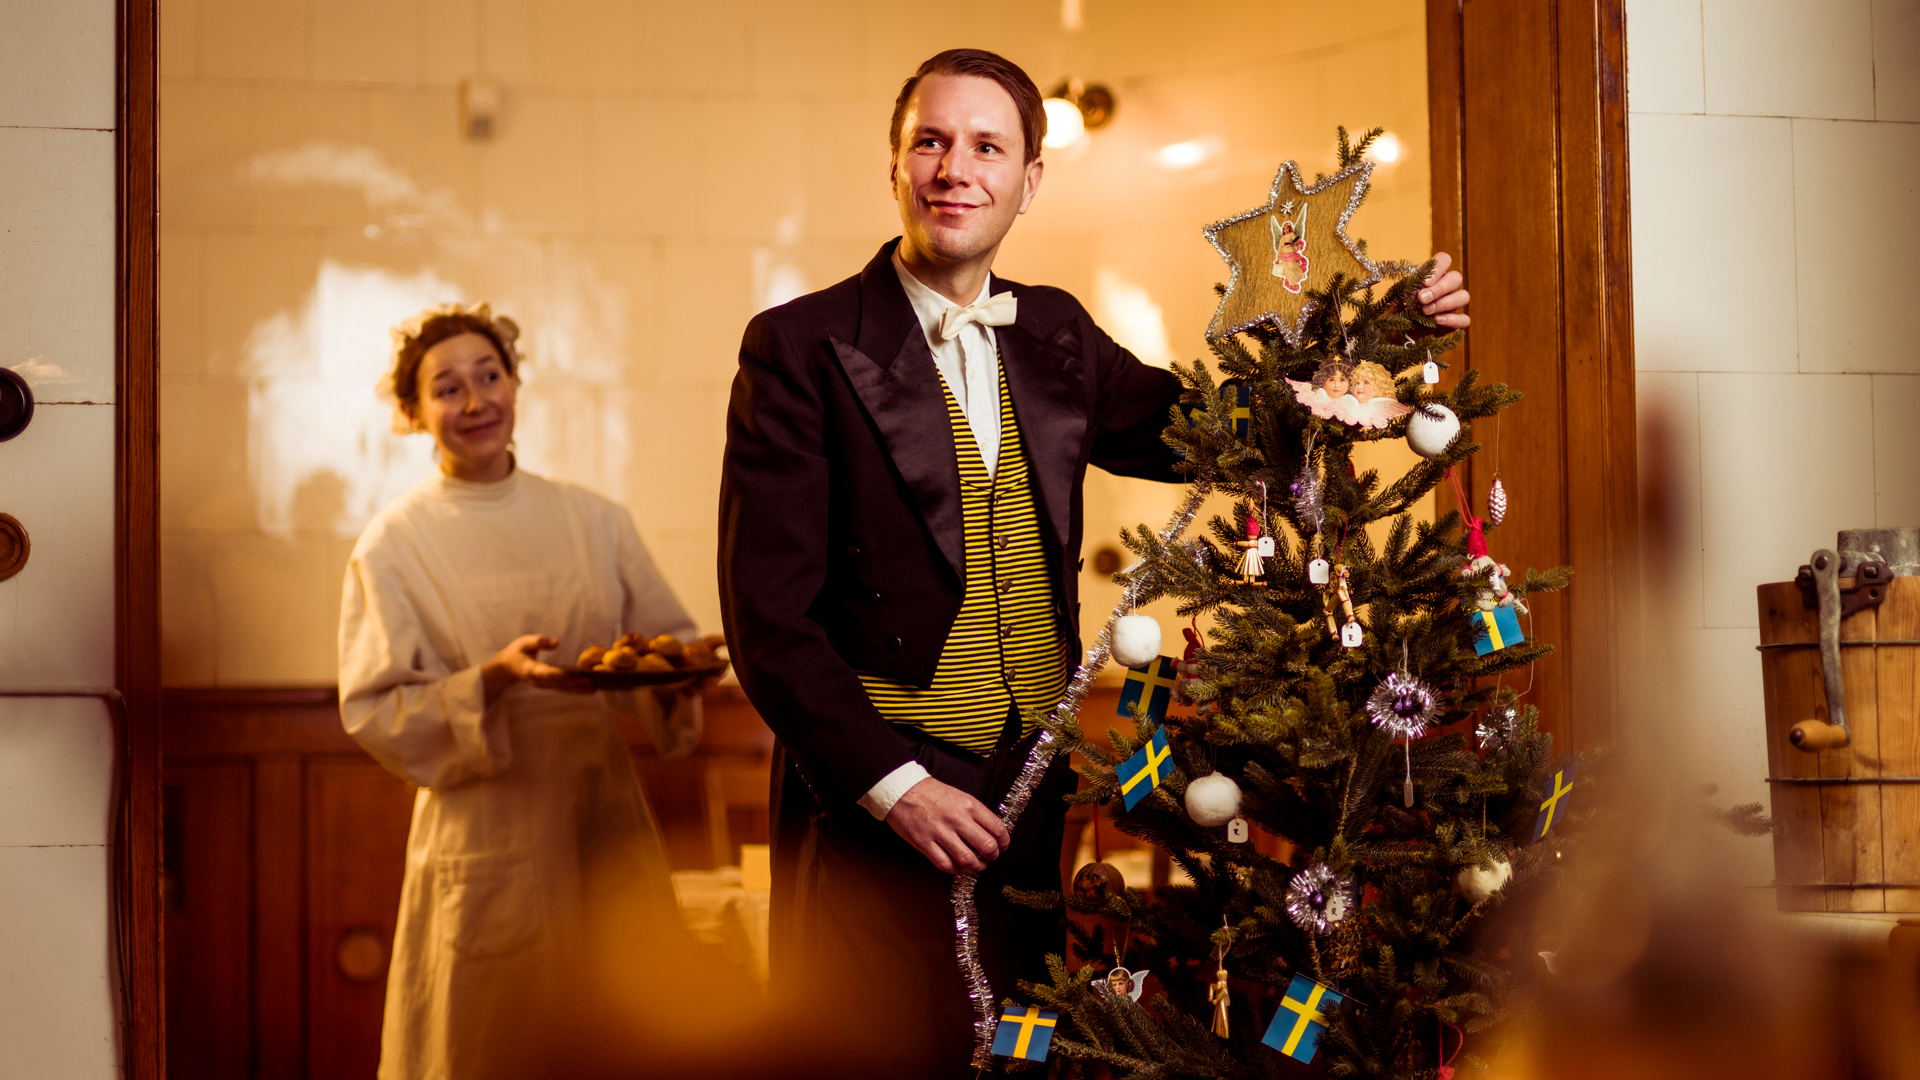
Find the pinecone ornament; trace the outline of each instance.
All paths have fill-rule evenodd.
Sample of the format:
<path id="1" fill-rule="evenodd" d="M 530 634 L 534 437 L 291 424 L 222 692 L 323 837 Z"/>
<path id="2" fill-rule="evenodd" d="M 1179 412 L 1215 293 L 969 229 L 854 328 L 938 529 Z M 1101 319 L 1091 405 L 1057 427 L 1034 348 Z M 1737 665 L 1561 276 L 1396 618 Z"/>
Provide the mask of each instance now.
<path id="1" fill-rule="evenodd" d="M 1508 508 L 1508 496 L 1500 479 L 1497 474 L 1492 483 L 1488 496 L 1488 519 L 1491 524 L 1497 526 L 1502 524 Z"/>

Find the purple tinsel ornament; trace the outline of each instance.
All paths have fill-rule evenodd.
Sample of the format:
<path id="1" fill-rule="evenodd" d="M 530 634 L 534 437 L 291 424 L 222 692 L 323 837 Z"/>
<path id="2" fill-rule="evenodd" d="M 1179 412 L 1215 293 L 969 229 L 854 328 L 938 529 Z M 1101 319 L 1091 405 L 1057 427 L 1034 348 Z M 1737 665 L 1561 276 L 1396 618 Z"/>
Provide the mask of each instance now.
<path id="1" fill-rule="evenodd" d="M 1368 699 L 1366 709 L 1372 722 L 1397 738 L 1417 739 L 1437 717 L 1440 711 L 1436 694 L 1432 688 L 1417 678 L 1401 671 L 1394 671 L 1387 676 Z"/>
<path id="2" fill-rule="evenodd" d="M 1302 929 L 1321 935 L 1327 934 L 1348 917 L 1352 904 L 1352 888 L 1350 880 L 1337 874 L 1325 863 L 1316 863 L 1297 873 L 1290 881 L 1285 894 L 1285 905 L 1290 918 Z"/>

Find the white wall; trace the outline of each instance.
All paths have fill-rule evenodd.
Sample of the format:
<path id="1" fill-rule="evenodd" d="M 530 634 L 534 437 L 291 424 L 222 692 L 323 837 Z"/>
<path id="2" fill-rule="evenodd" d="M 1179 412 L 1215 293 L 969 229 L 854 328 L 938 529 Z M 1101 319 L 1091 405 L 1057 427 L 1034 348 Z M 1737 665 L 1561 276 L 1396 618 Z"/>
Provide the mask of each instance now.
<path id="1" fill-rule="evenodd" d="M 0 292 L 0 364 L 24 374 L 39 402 L 29 430 L 0 446 L 0 510 L 20 520 L 32 539 L 32 556 L 20 574 L 0 585 L 0 688 L 33 685 L 110 685 L 113 679 L 114 275 L 114 0 L 0 0 Z M 101 705 L 91 701 L 0 699 L 0 1080 L 114 1076 L 118 1071 L 109 975 L 106 836 L 112 747 L 110 726 Z"/>
<path id="2" fill-rule="evenodd" d="M 1920 5 L 1914 0 L 1628 0 L 1628 65 L 1636 343 L 1641 421 L 1665 427 L 1676 510 L 1672 563 L 1649 597 L 1650 633 L 1672 650 L 1674 669 L 1664 674 L 1673 752 L 1734 801 L 1767 800 L 1755 585 L 1787 579 L 1841 528 L 1920 526 L 1920 343 L 1912 294 L 1913 255 L 1920 243 Z M 1765 842 L 1754 844 L 1756 881 L 1771 877 Z M 1642 439 L 1649 468 L 1661 468 L 1656 442 Z"/>

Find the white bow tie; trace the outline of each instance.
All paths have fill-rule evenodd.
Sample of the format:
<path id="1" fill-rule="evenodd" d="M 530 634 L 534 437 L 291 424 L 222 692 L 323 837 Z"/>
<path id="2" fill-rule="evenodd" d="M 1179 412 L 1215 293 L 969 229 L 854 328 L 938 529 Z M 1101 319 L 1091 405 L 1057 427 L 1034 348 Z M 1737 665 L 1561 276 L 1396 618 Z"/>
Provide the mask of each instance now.
<path id="1" fill-rule="evenodd" d="M 938 331 L 942 340 L 951 340 L 969 323 L 977 323 L 983 326 L 1005 326 L 1016 322 L 1017 298 L 1010 292 L 1003 292 L 970 306 L 954 306 L 944 310 Z"/>

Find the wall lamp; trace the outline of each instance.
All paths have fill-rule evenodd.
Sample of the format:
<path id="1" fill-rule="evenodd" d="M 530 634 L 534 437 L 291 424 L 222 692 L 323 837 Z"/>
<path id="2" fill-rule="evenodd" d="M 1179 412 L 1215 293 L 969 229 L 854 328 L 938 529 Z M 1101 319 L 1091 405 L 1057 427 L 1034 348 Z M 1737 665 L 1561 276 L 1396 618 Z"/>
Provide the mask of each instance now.
<path id="1" fill-rule="evenodd" d="M 1043 142 L 1044 148 L 1061 149 L 1079 142 L 1088 131 L 1096 130 L 1110 122 L 1115 108 L 1114 98 L 1109 88 L 1099 84 L 1085 85 L 1078 77 L 1062 82 L 1049 93 L 1043 103 L 1048 121 L 1048 132 Z"/>

